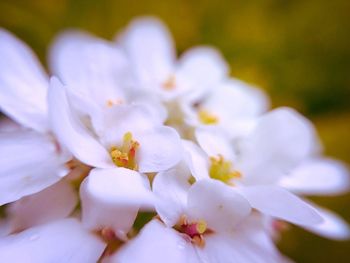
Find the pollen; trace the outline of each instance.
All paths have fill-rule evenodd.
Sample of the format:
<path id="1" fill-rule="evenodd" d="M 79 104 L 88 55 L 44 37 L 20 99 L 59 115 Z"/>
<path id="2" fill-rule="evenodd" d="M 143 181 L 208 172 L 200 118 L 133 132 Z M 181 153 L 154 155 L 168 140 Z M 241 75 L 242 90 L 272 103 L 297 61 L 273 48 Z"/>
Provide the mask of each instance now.
<path id="1" fill-rule="evenodd" d="M 176 85 L 176 79 L 174 75 L 171 75 L 170 77 L 163 82 L 162 87 L 166 90 L 170 90 L 168 91 L 175 89 Z"/>
<path id="2" fill-rule="evenodd" d="M 138 149 L 140 145 L 139 144 L 136 140 L 134 140 L 131 132 L 128 132 L 124 134 L 123 138 L 123 142 L 121 146 L 122 147 L 112 146 L 110 150 L 110 155 L 114 164 L 119 167 L 124 167 L 130 169 L 135 170 L 139 169 L 136 160 L 136 154 Z"/>
<path id="3" fill-rule="evenodd" d="M 180 219 L 178 223 L 174 227 L 177 231 L 185 235 L 185 237 L 189 239 L 191 243 L 200 247 L 203 247 L 205 244 L 204 235 L 213 232 L 208 229 L 207 224 L 204 220 L 200 220 L 192 222 L 188 222 L 186 217 L 184 214 Z"/>
<path id="4" fill-rule="evenodd" d="M 241 178 L 241 174 L 239 171 L 235 170 L 232 168 L 232 164 L 230 161 L 226 161 L 221 154 L 217 157 L 211 157 L 210 160 L 211 164 L 209 172 L 210 177 L 214 179 L 219 180 L 227 184 L 233 185 L 232 184 L 232 179 L 236 179 Z"/>
<path id="5" fill-rule="evenodd" d="M 202 109 L 198 111 L 198 117 L 201 123 L 209 125 L 217 124 L 219 120 L 218 117 L 207 111 L 207 110 Z"/>

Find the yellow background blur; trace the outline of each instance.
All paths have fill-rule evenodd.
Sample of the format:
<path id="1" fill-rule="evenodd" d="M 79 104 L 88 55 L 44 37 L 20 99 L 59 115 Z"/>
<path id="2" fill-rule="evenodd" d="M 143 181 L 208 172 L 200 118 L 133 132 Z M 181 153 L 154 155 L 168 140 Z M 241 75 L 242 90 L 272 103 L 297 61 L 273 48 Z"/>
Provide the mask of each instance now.
<path id="1" fill-rule="evenodd" d="M 274 107 L 283 105 L 292 106 L 314 121 L 325 146 L 325 153 L 350 164 L 350 0 L 344 0 L 272 0 L 258 1 L 236 0 L 211 1 L 183 0 L 172 1 L 152 0 L 139 1 L 87 0 L 0 0 L 0 26 L 10 30 L 30 45 L 44 63 L 48 46 L 55 34 L 64 29 L 73 27 L 87 30 L 99 36 L 110 39 L 134 17 L 142 15 L 156 15 L 167 23 L 174 36 L 179 53 L 194 45 L 203 44 L 213 45 L 220 49 L 232 68 L 232 75 L 262 87 L 270 94 Z M 341 242 L 329 241 L 293 227 L 291 231 L 284 234 L 280 247 L 285 254 L 299 262 L 350 262 L 350 242 Z M 336 211 L 350 223 L 350 195 L 344 195 L 339 197 L 313 198 L 317 202 Z"/>

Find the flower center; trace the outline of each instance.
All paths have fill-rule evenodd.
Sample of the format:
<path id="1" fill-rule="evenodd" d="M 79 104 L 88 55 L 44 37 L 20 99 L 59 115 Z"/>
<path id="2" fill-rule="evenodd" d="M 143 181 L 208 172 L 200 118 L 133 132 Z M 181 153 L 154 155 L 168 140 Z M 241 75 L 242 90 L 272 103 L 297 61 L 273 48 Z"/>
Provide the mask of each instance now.
<path id="1" fill-rule="evenodd" d="M 198 117 L 201 123 L 209 125 L 217 124 L 219 120 L 218 117 L 204 109 L 200 109 L 198 112 Z"/>
<path id="2" fill-rule="evenodd" d="M 214 179 L 219 180 L 227 184 L 233 185 L 231 184 L 234 184 L 230 181 L 233 179 L 241 178 L 241 174 L 239 171 L 235 170 L 232 168 L 232 164 L 230 161 L 226 161 L 221 154 L 217 157 L 210 157 L 211 167 L 210 165 L 209 173 L 210 177 Z"/>
<path id="3" fill-rule="evenodd" d="M 176 85 L 176 79 L 174 75 L 170 75 L 162 84 L 163 89 L 164 89 L 169 91 L 175 89 Z"/>
<path id="4" fill-rule="evenodd" d="M 183 215 L 180 219 L 178 223 L 174 227 L 177 231 L 183 234 L 184 234 L 190 239 L 191 243 L 192 243 L 200 247 L 202 247 L 205 245 L 205 241 L 203 236 L 206 232 L 207 233 L 211 231 L 207 228 L 207 224 L 204 220 L 200 220 L 193 222 L 188 222 L 188 221 L 185 215 Z"/>
<path id="5" fill-rule="evenodd" d="M 124 134 L 123 138 L 123 142 L 121 147 L 112 146 L 110 150 L 110 155 L 112 159 L 113 163 L 119 167 L 124 167 L 129 169 L 136 170 L 138 169 L 138 166 L 136 162 L 136 152 L 140 145 L 138 142 L 133 139 L 132 134 L 131 132 L 128 132 Z"/>

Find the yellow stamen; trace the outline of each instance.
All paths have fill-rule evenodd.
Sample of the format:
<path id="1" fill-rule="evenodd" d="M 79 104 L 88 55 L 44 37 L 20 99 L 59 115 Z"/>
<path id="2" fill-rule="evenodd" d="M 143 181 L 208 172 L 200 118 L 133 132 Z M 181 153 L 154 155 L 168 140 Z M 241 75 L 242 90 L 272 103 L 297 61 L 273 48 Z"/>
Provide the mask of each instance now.
<path id="1" fill-rule="evenodd" d="M 211 164 L 209 172 L 211 178 L 222 181 L 223 182 L 227 184 L 232 184 L 231 180 L 236 178 L 240 178 L 241 177 L 241 173 L 239 171 L 235 170 L 232 169 L 232 164 L 230 161 L 226 161 L 221 154 L 217 157 L 212 157 L 210 158 Z"/>
<path id="2" fill-rule="evenodd" d="M 201 123 L 209 125 L 217 124 L 219 120 L 218 117 L 203 109 L 202 109 L 198 111 L 198 117 Z"/>
<path id="3" fill-rule="evenodd" d="M 199 234 L 203 234 L 207 229 L 207 224 L 204 220 L 200 220 L 197 222 L 196 229 Z"/>
<path id="4" fill-rule="evenodd" d="M 139 143 L 137 141 L 133 140 L 132 133 L 128 132 L 124 134 L 123 139 L 123 143 L 121 147 L 112 146 L 110 150 L 110 155 L 114 164 L 118 166 L 119 167 L 123 167 L 134 170 L 137 170 L 138 168 L 136 161 L 136 152 L 139 147 Z"/>

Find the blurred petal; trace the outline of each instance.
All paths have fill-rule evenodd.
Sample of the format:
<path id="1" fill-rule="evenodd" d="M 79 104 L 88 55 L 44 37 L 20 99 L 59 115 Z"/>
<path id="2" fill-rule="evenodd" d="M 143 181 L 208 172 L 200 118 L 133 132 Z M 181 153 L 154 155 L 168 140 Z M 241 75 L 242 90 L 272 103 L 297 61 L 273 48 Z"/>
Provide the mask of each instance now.
<path id="1" fill-rule="evenodd" d="M 67 31 L 57 37 L 51 50 L 51 66 L 53 69 L 53 73 L 60 77 L 64 83 L 67 83 L 70 88 L 83 99 L 96 103 L 100 106 L 107 107 L 109 99 L 111 101 L 119 100 L 122 101 L 125 99 L 125 85 L 127 85 L 127 76 L 130 75 L 128 69 L 128 64 L 126 59 L 121 51 L 111 43 L 79 31 Z"/>
<path id="2" fill-rule="evenodd" d="M 181 163 L 174 168 L 167 171 L 161 172 L 157 174 L 153 182 L 152 188 L 154 193 L 156 197 L 156 208 L 157 212 L 163 221 L 166 225 L 171 226 L 175 225 L 181 216 L 184 213 L 187 201 L 187 192 L 190 187 L 190 183 L 188 181 L 190 174 L 187 168 Z"/>
<path id="3" fill-rule="evenodd" d="M 350 228 L 349 226 L 344 220 L 334 213 L 325 209 L 323 209 L 317 206 L 317 210 L 323 219 L 323 222 L 319 224 L 310 226 L 304 226 L 305 229 L 323 237 L 332 239 L 337 240 L 348 240 L 350 237 Z"/>
<path id="4" fill-rule="evenodd" d="M 204 151 L 194 143 L 191 141 L 187 141 L 183 140 L 183 144 L 185 149 L 186 155 L 186 162 L 190 169 L 192 174 L 195 178 L 197 180 L 208 178 L 209 178 L 209 166 L 208 157 Z"/>
<path id="5" fill-rule="evenodd" d="M 47 104 L 46 97 L 48 85 L 48 79 L 38 60 L 31 50 L 21 41 L 3 29 L 0 29 L 0 84 L 1 88 L 0 99 L 0 109 L 9 116 L 24 126 L 28 127 L 41 132 L 47 131 L 48 127 L 47 114 Z"/>
<path id="6" fill-rule="evenodd" d="M 301 115 L 295 111 L 289 108 L 278 108 L 262 116 L 259 120 L 254 130 L 247 137 L 242 144 L 240 168 L 245 176 L 244 180 L 262 183 L 275 182 L 279 180 L 281 176 L 288 172 L 305 159 L 309 158 L 319 150 L 319 147 L 315 130 L 311 123 Z"/>
<path id="7" fill-rule="evenodd" d="M 183 157 L 183 150 L 180 138 L 176 130 L 170 127 L 161 126 L 154 129 L 140 134 L 139 138 L 136 138 L 140 144 L 138 161 L 139 165 L 139 171 L 144 173 L 147 172 L 154 172 L 163 171 L 167 169 L 174 167 Z"/>
<path id="8" fill-rule="evenodd" d="M 263 186 L 255 186 L 245 187 L 240 189 L 245 198 L 249 201 L 252 207 L 255 208 L 264 214 L 268 215 L 288 221 L 295 224 L 304 226 L 307 225 L 315 225 L 322 222 L 322 218 L 313 207 L 296 196 L 290 193 L 282 188 L 275 186 L 261 185 Z"/>
<path id="9" fill-rule="evenodd" d="M 345 193 L 350 190 L 350 177 L 347 168 L 341 163 L 337 161 L 329 159 L 313 159 L 315 160 L 310 160 L 303 163 L 297 167 L 287 176 L 281 179 L 280 185 L 297 194 L 310 195 L 329 195 Z"/>
<path id="10" fill-rule="evenodd" d="M 237 225 L 239 223 L 243 220 L 250 214 L 251 210 L 250 206 L 247 200 L 242 197 L 239 193 L 237 193 L 230 187 L 218 181 L 212 180 L 202 180 L 193 184 L 188 193 L 188 209 L 187 213 L 190 218 L 196 220 L 205 220 L 209 228 L 215 232 L 228 234 L 234 232 Z"/>
<path id="11" fill-rule="evenodd" d="M 91 166 L 105 168 L 113 166 L 111 159 L 108 153 L 98 141 L 94 138 L 92 136 L 77 118 L 71 110 L 65 93 L 65 89 L 57 78 L 52 78 L 51 81 L 48 96 L 50 107 L 50 119 L 52 128 L 60 143 L 66 146 L 71 153 L 79 160 Z"/>
<path id="12" fill-rule="evenodd" d="M 171 36 L 166 27 L 163 23 L 155 18 L 149 17 L 144 18 L 140 18 L 131 22 L 127 28 L 120 37 L 119 41 L 121 45 L 125 50 L 130 59 L 133 68 L 136 72 L 138 78 L 142 84 L 147 83 L 158 83 L 166 80 L 173 70 L 175 59 L 175 50 Z"/>
<path id="13" fill-rule="evenodd" d="M 8 212 L 11 219 L 11 227 L 14 232 L 38 225 L 47 223 L 55 220 L 62 219 L 70 215 L 78 203 L 78 195 L 71 184 L 66 180 L 61 180 L 55 184 L 37 193 L 23 198 L 9 205 Z"/>
<path id="14" fill-rule="evenodd" d="M 66 175 L 67 169 L 63 166 L 66 161 L 65 156 L 60 156 L 55 144 L 50 137 L 39 134 L 35 132 L 21 131 L 16 132 L 7 132 L 0 134 L 0 186 L 0 205 L 15 201 L 24 196 L 38 192 L 55 183 L 60 180 L 62 176 Z"/>
<path id="15" fill-rule="evenodd" d="M 141 263 L 151 263 L 157 262 L 178 263 L 182 262 L 191 263 L 198 263 L 202 262 L 198 258 L 192 245 L 184 239 L 174 230 L 165 226 L 160 222 L 156 220 L 153 220 L 144 227 L 136 238 L 132 240 L 123 247 L 113 256 L 106 262 L 113 263 L 132 263 L 136 262 Z"/>
<path id="16" fill-rule="evenodd" d="M 227 75 L 229 70 L 228 65 L 218 50 L 208 47 L 197 47 L 191 49 L 182 55 L 179 61 L 178 69 L 176 74 L 180 81 L 183 79 L 186 83 L 190 89 L 191 94 L 185 94 L 191 96 L 193 100 L 198 98 L 206 91 L 214 85 L 221 81 Z"/>
<path id="17" fill-rule="evenodd" d="M 154 126 L 161 124 L 158 118 L 151 114 L 149 108 L 143 105 L 120 105 L 105 110 L 102 115 L 92 119 L 92 123 L 97 134 L 104 145 L 108 148 L 112 146 L 121 144 L 125 133 L 130 132 L 132 133 L 133 137 L 135 137 L 136 133 L 140 133 L 153 129 Z"/>
<path id="18" fill-rule="evenodd" d="M 118 233 L 125 234 L 129 231 L 133 224 L 139 209 L 143 205 L 153 205 L 153 196 L 149 188 L 148 182 L 136 172 L 132 170 L 121 168 L 114 168 L 112 169 L 93 169 L 88 176 L 83 182 L 80 189 L 82 204 L 82 222 L 90 229 L 98 230 L 107 227 L 111 227 Z"/>
<path id="19" fill-rule="evenodd" d="M 211 129 L 207 128 L 198 128 L 195 132 L 195 136 L 197 141 L 200 146 L 206 153 L 209 157 L 217 157 L 218 155 L 222 155 L 225 159 L 232 160 L 235 158 L 235 154 L 229 140 L 225 135 L 226 134 L 221 133 L 216 129 L 215 128 Z"/>
<path id="20" fill-rule="evenodd" d="M 88 232 L 74 219 L 65 219 L 53 223 L 31 228 L 20 233 L 8 236 L 4 238 L 0 239 L 0 250 L 1 260 L 5 262 L 30 262 L 37 263 L 58 262 L 77 263 L 75 262 L 96 263 L 105 248 L 105 245 L 99 238 Z"/>

